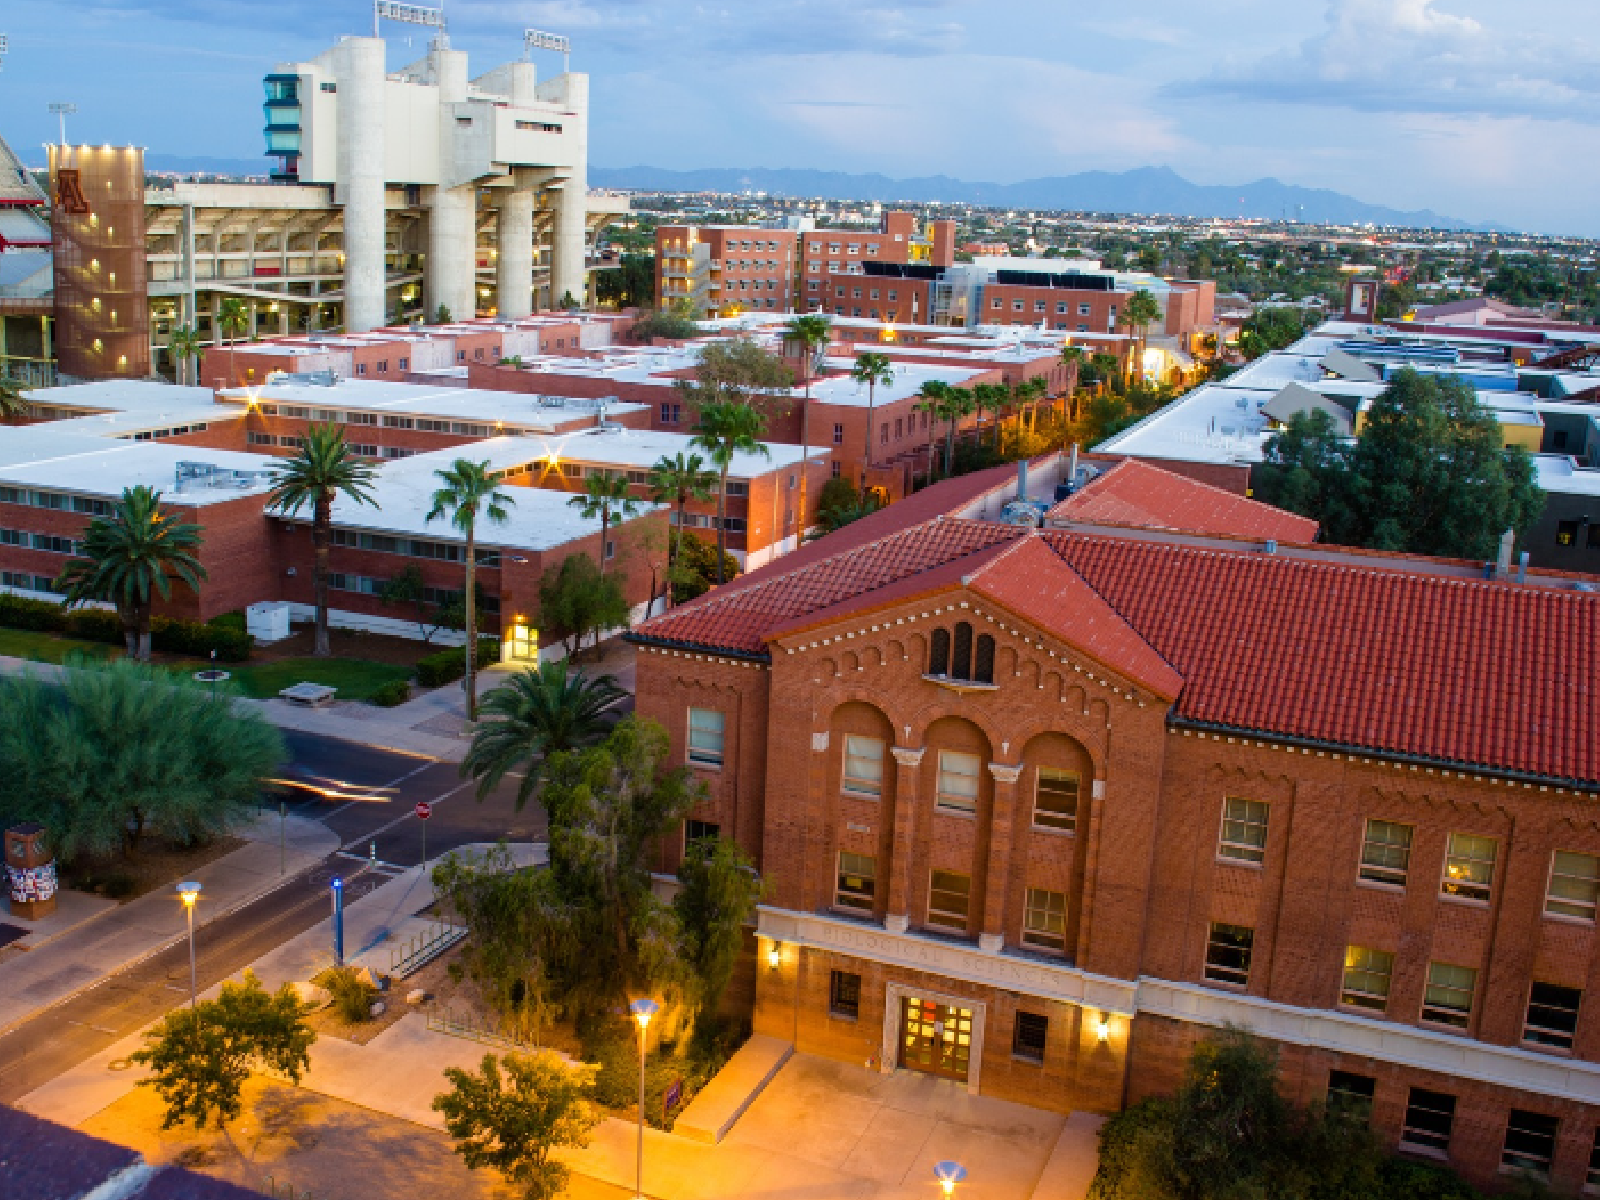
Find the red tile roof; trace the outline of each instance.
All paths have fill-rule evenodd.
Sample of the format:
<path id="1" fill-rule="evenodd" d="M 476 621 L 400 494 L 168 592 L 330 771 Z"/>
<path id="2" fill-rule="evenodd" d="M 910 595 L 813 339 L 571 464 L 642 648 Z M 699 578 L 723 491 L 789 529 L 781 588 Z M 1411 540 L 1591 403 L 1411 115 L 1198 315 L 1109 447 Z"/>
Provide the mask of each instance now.
<path id="1" fill-rule="evenodd" d="M 1115 465 L 1073 495 L 1054 506 L 1047 515 L 1050 520 L 1160 528 L 1295 543 L 1310 543 L 1317 537 L 1317 521 L 1254 501 L 1137 459 L 1127 459 Z"/>

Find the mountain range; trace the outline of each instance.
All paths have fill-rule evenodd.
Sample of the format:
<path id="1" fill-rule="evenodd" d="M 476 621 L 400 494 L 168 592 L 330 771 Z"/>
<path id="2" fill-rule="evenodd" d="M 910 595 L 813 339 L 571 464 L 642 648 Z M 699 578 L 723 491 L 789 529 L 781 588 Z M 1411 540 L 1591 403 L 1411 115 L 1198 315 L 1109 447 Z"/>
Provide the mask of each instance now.
<path id="1" fill-rule="evenodd" d="M 1470 223 L 1427 210 L 1409 211 L 1368 203 L 1331 190 L 1299 187 L 1268 178 L 1237 186 L 1197 185 L 1165 167 L 1140 168 L 1119 173 L 1096 171 L 1032 179 L 1010 184 L 962 181 L 945 175 L 898 179 L 879 174 L 860 174 L 802 169 L 714 168 L 683 171 L 639 166 L 620 168 L 590 167 L 590 185 L 623 189 L 729 193 L 747 191 L 832 200 L 939 203 L 962 203 L 999 208 L 1147 214 L 1192 217 L 1240 217 L 1295 220 L 1319 224 L 1382 225 L 1451 230 L 1474 228 Z"/>

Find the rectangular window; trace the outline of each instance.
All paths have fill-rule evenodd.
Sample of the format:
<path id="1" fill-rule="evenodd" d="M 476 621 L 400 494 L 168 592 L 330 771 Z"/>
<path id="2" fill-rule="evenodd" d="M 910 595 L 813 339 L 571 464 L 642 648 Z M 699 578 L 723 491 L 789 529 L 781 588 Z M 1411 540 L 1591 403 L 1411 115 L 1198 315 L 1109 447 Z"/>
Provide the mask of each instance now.
<path id="1" fill-rule="evenodd" d="M 1442 894 L 1485 902 L 1489 900 L 1497 852 L 1497 838 L 1451 833 L 1449 839 L 1444 875 L 1440 885 Z"/>
<path id="2" fill-rule="evenodd" d="M 830 1013 L 835 1016 L 854 1019 L 859 1017 L 861 978 L 859 974 L 835 970 L 831 972 L 830 987 Z"/>
<path id="3" fill-rule="evenodd" d="M 688 758 L 691 763 L 703 765 L 719 766 L 723 763 L 724 741 L 724 715 L 721 711 L 699 708 L 689 708 Z"/>
<path id="4" fill-rule="evenodd" d="M 1556 1117 L 1513 1108 L 1509 1114 L 1501 1162 L 1502 1169 L 1528 1172 L 1542 1178 L 1548 1176 L 1554 1152 L 1559 1123 Z"/>
<path id="5" fill-rule="evenodd" d="M 842 851 L 838 855 L 838 876 L 836 896 L 836 903 L 839 907 L 873 912 L 875 904 L 875 882 L 876 862 L 875 857 Z"/>
<path id="6" fill-rule="evenodd" d="M 1583 990 L 1546 983 L 1534 982 L 1531 987 L 1528 1007 L 1522 1039 L 1526 1043 L 1570 1050 L 1573 1044 Z"/>
<path id="7" fill-rule="evenodd" d="M 1576 520 L 1558 521 L 1556 540 L 1559 546 L 1573 546 L 1577 539 L 1579 524 Z"/>
<path id="8" fill-rule="evenodd" d="M 75 553 L 75 545 L 72 539 L 48 534 L 34 533 L 32 537 L 32 545 L 34 549 L 53 553 L 70 554 Z"/>
<path id="9" fill-rule="evenodd" d="M 1600 1191 L 1600 1127 L 1596 1128 L 1595 1134 L 1590 1156 L 1584 1191 L 1589 1192 Z"/>
<path id="10" fill-rule="evenodd" d="M 1015 1020 L 1012 1051 L 1013 1057 L 1037 1064 L 1043 1062 L 1047 1045 L 1049 1021 L 1046 1015 L 1018 1012 Z"/>
<path id="11" fill-rule="evenodd" d="M 1544 911 L 1551 914 L 1579 918 L 1591 922 L 1595 921 L 1597 901 L 1600 897 L 1600 857 L 1575 852 L 1556 851 L 1553 856 L 1551 872 Z"/>
<path id="12" fill-rule="evenodd" d="M 1392 953 L 1366 947 L 1348 946 L 1346 952 L 1340 1003 L 1378 1012 L 1385 1011 L 1390 989 L 1394 958 Z"/>
<path id="13" fill-rule="evenodd" d="M 958 873 L 934 869 L 931 873 L 930 893 L 927 923 L 959 930 L 964 932 L 968 925 L 970 902 L 970 876 Z"/>
<path id="14" fill-rule="evenodd" d="M 715 841 L 719 835 L 721 827 L 717 824 L 689 818 L 685 823 L 685 841 L 686 845 L 698 842 Z"/>
<path id="15" fill-rule="evenodd" d="M 833 427 L 833 443 L 837 445 L 843 444 L 844 438 L 844 427 L 842 423 L 835 423 Z"/>
<path id="16" fill-rule="evenodd" d="M 1366 823 L 1358 877 L 1365 881 L 1403 888 L 1406 882 L 1413 834 L 1413 826 L 1377 819 L 1368 819 Z"/>
<path id="17" fill-rule="evenodd" d="M 1247 985 L 1253 946 L 1253 928 L 1214 922 L 1210 925 L 1203 975 L 1205 980 L 1239 986 Z"/>
<path id="18" fill-rule="evenodd" d="M 1414 1087 L 1410 1091 L 1400 1142 L 1402 1146 L 1443 1155 L 1448 1153 L 1457 1098 L 1451 1095 Z"/>
<path id="19" fill-rule="evenodd" d="M 1327 1094 L 1327 1105 L 1329 1109 L 1340 1108 L 1347 1112 L 1358 1113 L 1364 1118 L 1369 1117 L 1375 1095 L 1375 1078 L 1333 1069 L 1330 1073 Z"/>
<path id="20" fill-rule="evenodd" d="M 975 814 L 977 809 L 980 763 L 979 756 L 951 751 L 939 751 L 936 807 L 943 811 Z"/>
<path id="21" fill-rule="evenodd" d="M 847 734 L 845 744 L 842 790 L 855 794 L 876 798 L 881 795 L 884 765 L 884 745 L 883 740 Z"/>
<path id="22" fill-rule="evenodd" d="M 1075 830 L 1079 790 L 1079 778 L 1077 773 L 1053 768 L 1039 768 L 1037 773 L 1033 825 L 1037 828 L 1053 829 L 1071 832 Z"/>
<path id="23" fill-rule="evenodd" d="M 1023 925 L 1021 939 L 1024 944 L 1058 952 L 1064 952 L 1066 903 L 1064 893 L 1029 887 L 1026 891 Z"/>
<path id="24" fill-rule="evenodd" d="M 1465 1029 L 1470 1022 L 1476 983 L 1477 969 L 1442 963 L 1430 963 L 1422 1011 L 1422 1020 Z"/>
<path id="25" fill-rule="evenodd" d="M 1225 797 L 1218 855 L 1222 858 L 1255 863 L 1263 862 L 1270 804 L 1238 797 Z"/>

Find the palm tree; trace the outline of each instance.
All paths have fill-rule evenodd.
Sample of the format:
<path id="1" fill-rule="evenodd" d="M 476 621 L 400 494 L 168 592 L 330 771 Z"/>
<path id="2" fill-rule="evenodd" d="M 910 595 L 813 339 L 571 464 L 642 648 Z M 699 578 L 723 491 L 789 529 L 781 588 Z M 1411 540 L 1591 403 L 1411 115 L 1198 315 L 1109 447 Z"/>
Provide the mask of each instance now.
<path id="1" fill-rule="evenodd" d="M 95 600 L 114 604 L 122 621 L 129 656 L 148 662 L 150 654 L 150 630 L 154 596 L 169 599 L 171 579 L 177 578 L 196 591 L 208 574 L 195 555 L 201 543 L 200 526 L 183 523 L 161 508 L 161 493 L 143 485 L 125 489 L 119 503 L 109 516 L 92 520 L 80 545 L 84 557 L 70 560 L 59 578 L 69 606 Z"/>
<path id="2" fill-rule="evenodd" d="M 914 410 L 926 413 L 929 432 L 928 455 L 928 482 L 932 483 L 936 468 L 936 456 L 937 424 L 943 417 L 947 395 L 952 386 L 939 380 L 928 380 L 922 384 L 917 393 L 920 398 L 913 406 Z"/>
<path id="3" fill-rule="evenodd" d="M 765 431 L 766 416 L 752 406 L 735 402 L 715 402 L 701 408 L 697 432 L 689 445 L 707 451 L 711 462 L 718 470 L 717 516 L 718 536 L 717 583 L 725 583 L 726 527 L 725 517 L 727 474 L 736 453 L 756 454 L 770 458 L 770 450 L 759 440 Z"/>
<path id="4" fill-rule="evenodd" d="M 1128 298 L 1120 317 L 1120 322 L 1134 334 L 1138 349 L 1136 368 L 1139 381 L 1143 383 L 1143 362 L 1149 325 L 1162 316 L 1159 304 L 1148 289 L 1139 289 Z"/>
<path id="5" fill-rule="evenodd" d="M 235 340 L 250 324 L 249 312 L 244 302 L 236 297 L 228 297 L 221 302 L 217 320 L 219 330 L 231 340 Z"/>
<path id="6" fill-rule="evenodd" d="M 476 525 L 480 514 L 493 524 L 504 524 L 508 518 L 507 506 L 516 503 L 511 497 L 498 490 L 487 460 L 478 463 L 462 458 L 447 468 L 434 471 L 442 485 L 435 492 L 426 521 L 447 518 L 465 537 L 465 579 L 464 598 L 466 637 L 466 714 L 469 722 L 476 719 L 476 674 L 477 640 L 475 594 Z"/>
<path id="7" fill-rule="evenodd" d="M 992 423 L 997 445 L 1000 412 L 1010 395 L 1009 389 L 1003 384 L 979 384 L 971 387 L 971 397 L 977 414 L 977 445 L 982 446 L 982 416 L 987 407 L 994 415 L 995 419 Z"/>
<path id="8" fill-rule="evenodd" d="M 27 396 L 28 386 L 21 380 L 6 376 L 0 376 L 0 420 L 13 420 L 28 415 L 31 410 L 31 403 Z"/>
<path id="9" fill-rule="evenodd" d="M 632 518 L 638 512 L 638 504 L 632 499 L 625 473 L 619 472 L 612 474 L 597 468 L 585 478 L 583 493 L 569 498 L 569 506 L 579 508 L 585 520 L 600 518 L 602 527 L 600 570 L 604 574 L 606 564 L 608 533 L 613 513 L 620 519 Z"/>
<path id="10" fill-rule="evenodd" d="M 865 384 L 869 391 L 869 409 L 867 418 L 863 465 L 862 487 L 864 495 L 868 485 L 868 476 L 872 455 L 871 447 L 874 421 L 875 389 L 878 385 L 889 385 L 895 379 L 892 361 L 885 355 L 874 352 L 864 352 L 858 355 L 851 371 L 851 378 L 859 384 Z"/>
<path id="11" fill-rule="evenodd" d="M 783 328 L 784 341 L 798 343 L 801 349 L 805 398 L 802 414 L 802 460 L 800 469 L 797 534 L 804 535 L 809 459 L 809 420 L 814 359 L 816 350 L 827 345 L 831 338 L 831 318 L 816 314 L 793 317 Z"/>
<path id="12" fill-rule="evenodd" d="M 482 801 L 508 773 L 520 767 L 524 770 L 517 792 L 516 807 L 520 811 L 540 781 L 544 763 L 555 753 L 581 749 L 599 742 L 608 730 L 603 714 L 626 695 L 610 674 L 592 678 L 563 660 L 517 672 L 483 698 L 484 723 L 476 729 L 459 773 L 477 779 L 477 798 Z"/>
<path id="13" fill-rule="evenodd" d="M 169 338 L 168 349 L 174 360 L 177 383 L 184 384 L 194 365 L 194 360 L 201 347 L 201 340 L 196 332 L 188 325 L 183 325 L 173 330 Z"/>
<path id="14" fill-rule="evenodd" d="M 970 391 L 952 386 L 946 393 L 942 407 L 941 415 L 948 422 L 947 427 L 945 458 L 945 475 L 949 478 L 953 473 L 953 454 L 956 429 L 960 420 L 973 413 L 976 407 L 975 399 Z"/>
<path id="15" fill-rule="evenodd" d="M 333 501 L 341 493 L 356 503 L 375 503 L 370 494 L 375 478 L 374 468 L 355 456 L 346 441 L 343 427 L 329 424 L 311 426 L 298 452 L 273 471 L 268 507 L 293 518 L 308 503 L 312 508 L 311 532 L 314 554 L 314 591 L 315 619 L 313 655 L 320 657 L 330 656 L 327 603 Z"/>
<path id="16" fill-rule="evenodd" d="M 672 457 L 664 456 L 655 463 L 650 478 L 653 497 L 657 503 L 674 503 L 676 518 L 669 553 L 667 593 L 669 606 L 675 593 L 675 580 L 679 548 L 684 529 L 684 511 L 689 499 L 704 501 L 710 499 L 717 481 L 715 473 L 704 469 L 704 460 L 697 454 L 680 452 Z"/>

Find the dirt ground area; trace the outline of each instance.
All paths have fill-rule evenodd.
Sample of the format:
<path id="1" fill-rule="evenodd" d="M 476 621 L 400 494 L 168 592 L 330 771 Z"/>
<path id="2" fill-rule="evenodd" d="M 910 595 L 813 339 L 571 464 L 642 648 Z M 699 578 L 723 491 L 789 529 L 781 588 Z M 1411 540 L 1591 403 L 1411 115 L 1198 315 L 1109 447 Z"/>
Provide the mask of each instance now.
<path id="1" fill-rule="evenodd" d="M 415 664 L 420 658 L 444 648 L 439 643 L 425 644 L 421 641 L 378 634 L 332 628 L 330 632 L 330 648 L 334 657 L 358 659 L 408 666 Z M 311 656 L 313 648 L 314 629 L 309 625 L 293 625 L 290 637 L 270 644 L 256 644 L 251 651 L 251 663 L 260 663 Z"/>
<path id="2" fill-rule="evenodd" d="M 199 845 L 186 847 L 147 838 L 132 857 L 113 855 L 76 861 L 62 871 L 63 885 L 125 902 L 189 876 L 197 869 L 245 845 L 244 839 L 220 836 Z"/>

